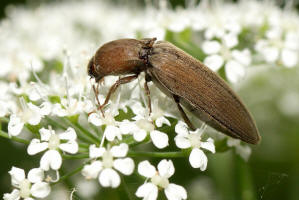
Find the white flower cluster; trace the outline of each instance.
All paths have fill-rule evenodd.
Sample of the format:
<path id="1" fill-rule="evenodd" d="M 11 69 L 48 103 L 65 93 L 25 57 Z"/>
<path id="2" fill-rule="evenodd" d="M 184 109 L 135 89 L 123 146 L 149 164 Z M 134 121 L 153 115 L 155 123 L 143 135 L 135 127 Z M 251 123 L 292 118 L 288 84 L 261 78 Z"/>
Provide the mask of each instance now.
<path id="1" fill-rule="evenodd" d="M 83 176 L 87 179 L 97 179 L 101 186 L 116 188 L 123 182 L 122 175 L 133 175 L 139 151 L 133 147 L 153 143 L 151 149 L 157 150 L 161 158 L 167 158 L 168 152 L 159 151 L 168 147 L 173 139 L 179 150 L 175 155 L 189 157 L 190 165 L 203 171 L 207 168 L 208 159 L 204 150 L 215 153 L 214 139 L 203 134 L 205 130 L 205 125 L 195 131 L 188 131 L 187 124 L 183 123 L 174 103 L 154 86 L 150 85 L 153 112 L 149 115 L 143 85 L 143 74 L 137 80 L 122 86 L 111 98 L 104 110 L 105 116 L 97 110 L 97 102 L 93 92 L 94 80 L 87 76 L 86 65 L 98 46 L 108 41 L 120 38 L 155 37 L 168 40 L 187 50 L 198 53 L 197 57 L 202 58 L 203 62 L 214 71 L 224 70 L 226 79 L 233 84 L 242 80 L 247 74 L 247 69 L 255 67 L 261 64 L 280 65 L 288 68 L 298 66 L 299 62 L 299 16 L 289 11 L 283 11 L 268 3 L 245 1 L 238 4 L 218 4 L 210 7 L 205 2 L 185 9 L 172 10 L 165 7 L 165 1 L 161 1 L 160 9 L 149 5 L 143 9 L 121 8 L 99 1 L 67 1 L 63 3 L 44 4 L 35 8 L 8 7 L 6 18 L 0 22 L 0 92 L 0 119 L 7 122 L 7 135 L 3 135 L 1 130 L 1 136 L 28 143 L 27 154 L 34 155 L 44 151 L 40 161 L 40 166 L 29 171 L 27 179 L 23 170 L 15 167 L 10 171 L 12 184 L 16 189 L 4 195 L 5 200 L 45 198 L 50 192 L 50 182 L 60 181 L 60 169 L 65 158 L 79 158 L 86 159 L 81 167 Z M 144 199 L 153 200 L 158 198 L 158 190 L 163 189 L 167 198 L 171 200 L 188 199 L 185 188 L 169 182 L 169 178 L 173 175 L 175 170 L 172 161 L 163 159 L 158 165 L 157 170 L 147 160 L 138 163 L 138 173 L 147 179 L 136 191 L 136 196 Z M 99 86 L 98 100 L 103 103 L 110 87 L 119 77 L 107 77 Z M 228 147 L 234 147 L 247 160 L 251 150 L 238 141 L 225 138 Z M 44 174 L 51 170 L 56 171 L 57 176 L 55 180 L 49 176 L 45 179 Z M 168 135 L 171 128 L 175 130 L 176 135 L 171 132 L 172 138 Z"/>

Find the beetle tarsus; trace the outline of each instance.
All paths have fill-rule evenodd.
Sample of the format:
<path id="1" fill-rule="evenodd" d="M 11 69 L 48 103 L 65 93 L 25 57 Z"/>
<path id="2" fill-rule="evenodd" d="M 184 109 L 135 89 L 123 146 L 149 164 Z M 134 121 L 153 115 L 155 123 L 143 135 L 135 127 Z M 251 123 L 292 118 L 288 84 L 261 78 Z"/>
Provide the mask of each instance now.
<path id="1" fill-rule="evenodd" d="M 186 114 L 182 107 L 181 108 L 180 101 L 180 97 L 176 95 L 173 95 L 173 96 L 175 103 L 176 103 L 181 115 L 183 118 L 185 122 L 192 131 L 195 131 L 196 130 L 194 126 L 189 119 Z"/>

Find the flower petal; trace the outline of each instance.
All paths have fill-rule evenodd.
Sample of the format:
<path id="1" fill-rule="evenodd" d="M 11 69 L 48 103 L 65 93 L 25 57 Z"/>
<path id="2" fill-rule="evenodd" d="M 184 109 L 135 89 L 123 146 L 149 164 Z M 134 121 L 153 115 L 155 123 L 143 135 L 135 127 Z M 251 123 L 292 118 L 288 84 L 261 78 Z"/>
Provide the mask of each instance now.
<path id="1" fill-rule="evenodd" d="M 140 186 L 137 190 L 135 194 L 136 196 L 144 199 L 145 200 L 156 200 L 158 196 L 158 187 L 155 185 L 151 183 L 144 183 L 144 184 Z"/>
<path id="2" fill-rule="evenodd" d="M 106 137 L 107 140 L 109 141 L 113 141 L 115 138 L 116 137 L 120 140 L 122 139 L 121 132 L 119 128 L 115 126 L 109 125 L 108 125 L 105 130 L 104 133 Z"/>
<path id="3" fill-rule="evenodd" d="M 218 71 L 220 69 L 224 62 L 223 58 L 219 55 L 218 54 L 214 54 L 209 56 L 204 59 L 204 64 L 208 67 L 213 71 Z"/>
<path id="4" fill-rule="evenodd" d="M 174 184 L 170 183 L 172 184 L 169 184 L 167 188 L 165 188 L 165 194 L 168 200 L 176 200 L 187 199 L 187 193 L 185 189 L 181 186 Z"/>
<path id="5" fill-rule="evenodd" d="M 294 51 L 286 49 L 283 49 L 281 53 L 281 58 L 284 65 L 289 68 L 294 67 L 298 62 L 299 57 L 298 54 L 299 52 L 298 51 Z"/>
<path id="6" fill-rule="evenodd" d="M 121 144 L 117 146 L 113 146 L 110 150 L 111 154 L 112 152 L 113 157 L 124 157 L 126 156 L 129 149 L 129 146 L 125 143 L 121 143 Z"/>
<path id="7" fill-rule="evenodd" d="M 15 189 L 10 193 L 5 193 L 3 196 L 3 200 L 19 200 L 20 198 L 20 191 L 16 189 Z"/>
<path id="8" fill-rule="evenodd" d="M 177 148 L 178 147 L 182 149 L 185 149 L 191 147 L 191 144 L 188 138 L 184 136 L 178 135 L 174 138 Z"/>
<path id="9" fill-rule="evenodd" d="M 251 57 L 250 52 L 248 49 L 245 49 L 241 51 L 237 50 L 233 50 L 232 52 L 232 56 L 234 59 L 235 60 L 242 64 L 243 65 L 247 66 L 250 65 L 251 61 Z"/>
<path id="10" fill-rule="evenodd" d="M 156 171 L 155 167 L 149 163 L 150 162 L 146 160 L 141 162 L 138 165 L 138 173 L 143 176 L 149 178 L 153 177 L 155 175 Z"/>
<path id="11" fill-rule="evenodd" d="M 93 113 L 91 114 L 90 114 L 88 118 L 88 122 L 89 122 L 96 126 L 100 126 L 103 125 L 102 119 L 100 117 L 97 113 Z"/>
<path id="12" fill-rule="evenodd" d="M 201 142 L 201 147 L 205 149 L 211 151 L 209 152 L 215 153 L 215 149 L 214 140 L 212 138 L 208 138 L 207 142 Z"/>
<path id="13" fill-rule="evenodd" d="M 44 141 L 49 141 L 50 138 L 52 134 L 55 134 L 55 131 L 54 130 L 50 130 L 45 128 L 41 128 L 39 131 L 39 132 L 41 136 L 41 140 Z"/>
<path id="14" fill-rule="evenodd" d="M 143 141 L 146 137 L 147 136 L 147 132 L 145 130 L 141 129 L 138 130 L 133 133 L 133 137 L 135 141 L 139 142 Z"/>
<path id="15" fill-rule="evenodd" d="M 97 145 L 93 144 L 89 146 L 89 157 L 92 158 L 96 158 L 101 157 L 106 150 L 105 148 L 101 147 L 97 147 L 95 146 Z"/>
<path id="16" fill-rule="evenodd" d="M 28 179 L 31 183 L 35 183 L 40 182 L 44 179 L 44 171 L 40 168 L 34 168 L 30 170 L 28 174 Z"/>
<path id="17" fill-rule="evenodd" d="M 275 47 L 266 47 L 262 50 L 261 54 L 262 53 L 264 57 L 267 62 L 271 62 L 271 63 L 276 61 L 277 59 L 278 61 L 279 53 L 279 49 Z"/>
<path id="18" fill-rule="evenodd" d="M 110 187 L 115 188 L 119 186 L 120 184 L 120 177 L 115 170 L 114 170 L 110 168 L 106 168 L 100 173 L 99 180 L 100 184 L 104 187 Z"/>
<path id="19" fill-rule="evenodd" d="M 52 108 L 52 104 L 48 102 L 43 102 L 40 106 L 40 114 L 43 115 L 49 115 L 51 112 Z"/>
<path id="20" fill-rule="evenodd" d="M 102 169 L 102 162 L 100 161 L 93 161 L 92 163 L 84 166 L 81 172 L 83 176 L 87 179 L 93 179 L 97 178 L 97 177 L 99 173 Z"/>
<path id="21" fill-rule="evenodd" d="M 54 170 L 58 170 L 61 166 L 62 162 L 62 160 L 61 156 L 58 151 L 54 150 L 48 150 L 42 157 L 40 161 L 40 168 L 41 168 L 46 171 L 48 171 L 50 168 Z"/>
<path id="22" fill-rule="evenodd" d="M 69 140 L 75 140 L 77 139 L 77 135 L 75 131 L 72 127 L 69 127 L 66 131 L 60 134 L 59 133 L 59 137 L 60 139 Z"/>
<path id="23" fill-rule="evenodd" d="M 156 123 L 157 127 L 162 127 L 163 124 L 165 124 L 169 126 L 171 126 L 171 124 L 167 118 L 165 117 L 160 117 L 155 120 L 155 125 Z"/>
<path id="24" fill-rule="evenodd" d="M 13 186 L 18 186 L 20 182 L 24 180 L 25 178 L 25 173 L 23 169 L 15 167 L 11 167 L 13 168 L 8 172 L 11 176 L 11 181 Z"/>
<path id="25" fill-rule="evenodd" d="M 134 161 L 130 158 L 125 158 L 123 159 L 118 159 L 114 160 L 113 165 L 113 167 L 125 175 L 131 175 L 133 173 L 134 169 Z"/>
<path id="26" fill-rule="evenodd" d="M 168 178 L 172 176 L 174 174 L 175 170 L 174 166 L 171 160 L 162 159 L 164 160 L 160 161 L 157 167 L 160 175 L 166 178 Z"/>
<path id="27" fill-rule="evenodd" d="M 14 114 L 13 113 L 10 117 L 10 119 L 8 125 L 8 132 L 9 136 L 15 136 L 19 135 L 23 128 L 24 124 L 18 116 Z"/>
<path id="28" fill-rule="evenodd" d="M 208 161 L 206 156 L 203 151 L 197 148 L 194 148 L 191 152 L 189 157 L 189 161 L 192 167 L 195 168 L 200 168 L 201 172 L 202 171 L 206 170 L 207 164 Z"/>
<path id="29" fill-rule="evenodd" d="M 235 83 L 241 80 L 245 75 L 245 67 L 239 63 L 234 60 L 229 60 L 225 66 L 225 69 L 226 75 L 229 81 L 233 83 Z"/>
<path id="30" fill-rule="evenodd" d="M 164 148 L 169 145 L 168 142 L 168 135 L 162 132 L 155 130 L 150 132 L 150 136 L 154 145 L 158 148 L 160 149 Z"/>
<path id="31" fill-rule="evenodd" d="M 175 128 L 175 132 L 180 135 L 182 136 L 186 136 L 186 138 L 189 134 L 189 133 L 186 123 L 185 123 L 181 121 L 180 121 L 176 124 Z"/>
<path id="32" fill-rule="evenodd" d="M 31 188 L 31 194 L 35 197 L 40 198 L 44 198 L 50 194 L 51 189 L 49 184 L 45 182 L 37 182 L 39 183 L 34 183 Z"/>
<path id="33" fill-rule="evenodd" d="M 233 48 L 234 47 L 238 44 L 238 40 L 237 35 L 233 33 L 229 33 L 229 34 L 224 35 L 223 39 L 222 37 L 224 45 L 229 48 Z"/>
<path id="34" fill-rule="evenodd" d="M 204 52 L 205 53 L 209 55 L 218 53 L 220 50 L 221 46 L 219 42 L 214 40 L 212 41 L 204 41 L 202 45 L 202 49 Z"/>
<path id="35" fill-rule="evenodd" d="M 130 133 L 133 133 L 138 130 L 138 129 L 137 125 L 133 122 L 127 121 L 129 120 L 125 120 L 121 122 L 119 126 L 120 130 L 122 134 L 126 135 Z"/>
<path id="36" fill-rule="evenodd" d="M 43 142 L 41 143 L 39 139 L 32 139 L 30 143 L 27 148 L 27 153 L 30 155 L 34 155 L 47 149 L 48 148 L 48 144 L 47 142 Z"/>
<path id="37" fill-rule="evenodd" d="M 78 143 L 76 141 L 72 140 L 68 141 L 67 143 L 63 143 L 59 145 L 59 148 L 64 151 L 71 154 L 74 154 L 78 152 Z"/>

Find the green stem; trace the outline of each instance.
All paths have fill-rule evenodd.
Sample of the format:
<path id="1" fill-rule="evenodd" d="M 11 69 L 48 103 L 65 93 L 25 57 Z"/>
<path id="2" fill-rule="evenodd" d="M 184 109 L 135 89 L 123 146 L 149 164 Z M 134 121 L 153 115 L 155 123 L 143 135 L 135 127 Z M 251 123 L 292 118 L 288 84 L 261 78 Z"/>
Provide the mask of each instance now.
<path id="1" fill-rule="evenodd" d="M 9 121 L 10 120 L 6 117 L 1 117 L 0 120 L 1 121 L 8 123 Z"/>
<path id="2" fill-rule="evenodd" d="M 129 151 L 128 154 L 128 156 L 135 157 L 151 157 L 166 158 L 164 157 L 170 158 L 174 158 L 185 157 L 189 155 L 189 153 L 187 152 L 179 152 L 181 151 L 177 152 L 139 152 Z"/>
<path id="3" fill-rule="evenodd" d="M 124 188 L 125 193 L 126 193 L 129 200 L 134 200 L 133 196 L 132 195 L 129 190 L 128 185 L 127 185 L 123 176 L 124 175 L 120 175 L 123 188 Z"/>
<path id="4" fill-rule="evenodd" d="M 63 129 L 67 129 L 68 127 L 67 125 L 60 123 L 57 121 L 51 118 L 46 116 L 46 119 L 50 122 L 55 126 L 59 127 Z M 78 132 L 77 131 L 77 135 L 80 140 L 87 143 L 93 143 L 90 139 L 85 136 L 85 134 L 83 134 L 83 135 Z M 64 120 L 67 124 L 73 127 L 73 126 L 68 120 Z"/>
<path id="5" fill-rule="evenodd" d="M 93 134 L 84 128 L 78 123 L 73 123 L 73 125 L 77 127 L 79 129 L 89 137 L 98 143 L 95 144 L 99 144 L 100 139 L 98 138 Z"/>
<path id="6" fill-rule="evenodd" d="M 28 144 L 31 142 L 26 140 L 13 136 L 9 137 L 11 136 L 7 135 L 9 134 L 1 130 L 0 131 L 0 136 L 5 138 L 10 139 L 14 141 L 28 145 Z"/>
<path id="7" fill-rule="evenodd" d="M 83 140 L 88 140 L 89 142 L 87 143 L 94 143 L 98 145 L 99 145 L 99 139 L 98 139 L 92 135 L 92 134 L 87 131 L 86 131 L 87 133 L 84 132 L 78 128 L 79 127 L 68 119 L 64 119 L 64 122 L 75 129 L 78 135 L 78 137 L 81 136 L 80 139 L 83 138 L 85 139 Z"/>
<path id="8" fill-rule="evenodd" d="M 63 155 L 61 156 L 65 159 L 84 159 L 89 158 L 89 155 L 87 154 L 78 154 L 74 155 Z"/>
<path id="9" fill-rule="evenodd" d="M 55 185 L 60 182 L 66 179 L 82 170 L 85 164 L 84 162 L 81 166 L 70 172 L 60 178 L 59 181 L 52 183 L 51 184 L 51 185 Z"/>

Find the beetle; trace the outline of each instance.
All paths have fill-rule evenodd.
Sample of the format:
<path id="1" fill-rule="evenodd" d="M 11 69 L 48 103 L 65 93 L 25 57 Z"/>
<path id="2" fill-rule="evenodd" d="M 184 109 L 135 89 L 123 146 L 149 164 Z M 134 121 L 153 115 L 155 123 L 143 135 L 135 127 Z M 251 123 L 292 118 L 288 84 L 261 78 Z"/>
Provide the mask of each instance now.
<path id="1" fill-rule="evenodd" d="M 183 106 L 204 122 L 219 131 L 230 136 L 251 144 L 257 144 L 260 140 L 260 136 L 255 123 L 250 113 L 237 95 L 222 78 L 202 63 L 190 55 L 169 42 L 165 41 L 156 41 L 156 38 L 146 38 L 141 40 L 133 39 L 120 39 L 109 42 L 100 47 L 95 54 L 90 60 L 87 67 L 89 76 L 94 77 L 97 82 L 101 81 L 106 75 L 128 75 L 119 79 L 111 87 L 103 104 L 98 107 L 103 113 L 102 108 L 107 104 L 112 93 L 116 90 L 119 85 L 131 82 L 136 79 L 141 72 L 145 72 L 145 82 L 144 86 L 148 101 L 148 106 L 151 113 L 151 107 L 150 92 L 147 83 L 151 80 L 163 92 L 174 99 L 180 112 L 182 117 L 191 130 L 196 130 L 184 111 Z"/>

